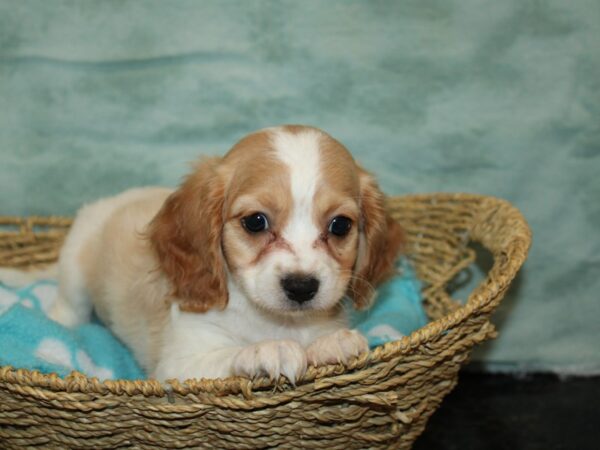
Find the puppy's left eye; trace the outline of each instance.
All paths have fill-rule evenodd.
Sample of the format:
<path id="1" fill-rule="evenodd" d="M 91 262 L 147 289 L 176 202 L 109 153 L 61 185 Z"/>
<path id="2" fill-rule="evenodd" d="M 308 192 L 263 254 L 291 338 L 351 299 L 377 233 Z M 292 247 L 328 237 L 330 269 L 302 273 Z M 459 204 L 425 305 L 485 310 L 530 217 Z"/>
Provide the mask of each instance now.
<path id="1" fill-rule="evenodd" d="M 352 221 L 350 218 L 343 216 L 335 216 L 331 221 L 329 225 L 328 230 L 333 235 L 341 237 L 348 234 L 352 226 Z"/>
<path id="2" fill-rule="evenodd" d="M 269 228 L 269 224 L 266 215 L 263 213 L 258 212 L 247 216 L 242 218 L 241 222 L 243 226 L 248 232 L 255 233 L 261 232 L 266 230 Z"/>

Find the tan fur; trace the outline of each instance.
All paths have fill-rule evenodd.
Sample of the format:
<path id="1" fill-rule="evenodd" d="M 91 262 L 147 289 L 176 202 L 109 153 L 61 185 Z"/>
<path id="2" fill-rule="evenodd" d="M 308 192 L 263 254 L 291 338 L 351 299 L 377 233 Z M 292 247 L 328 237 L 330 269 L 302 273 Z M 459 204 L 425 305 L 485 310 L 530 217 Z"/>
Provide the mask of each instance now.
<path id="1" fill-rule="evenodd" d="M 239 142 L 226 157 L 224 164 L 229 175 L 229 181 L 224 208 L 225 224 L 224 222 L 222 245 L 230 269 L 234 271 L 240 268 L 255 264 L 275 245 L 285 245 L 278 236 L 289 220 L 290 206 L 289 168 L 275 157 L 267 132 L 259 132 L 251 135 Z M 269 232 L 258 235 L 251 235 L 242 227 L 241 218 L 256 212 L 266 213 L 269 221 Z"/>
<path id="2" fill-rule="evenodd" d="M 226 183 L 219 171 L 220 158 L 212 158 L 203 161 L 178 190 L 170 196 L 150 225 L 148 236 L 157 255 L 161 271 L 165 273 L 173 287 L 171 296 L 177 299 L 182 311 L 204 312 L 214 307 L 220 309 L 226 308 L 228 298 L 225 262 L 221 250 L 221 233 L 223 226 L 223 208 Z"/>
<path id="3" fill-rule="evenodd" d="M 275 240 L 277 229 L 285 225 L 289 211 L 289 185 L 286 167 L 273 156 L 267 132 L 257 132 L 246 137 L 236 144 L 224 158 L 212 158 L 201 162 L 180 188 L 169 198 L 150 226 L 149 237 L 160 262 L 160 269 L 165 272 L 173 286 L 172 297 L 177 299 L 183 311 L 205 312 L 212 308 L 223 309 L 227 304 L 228 299 L 226 273 L 226 263 L 232 269 L 255 262 L 271 241 Z M 240 223 L 243 216 L 259 211 L 268 213 L 272 227 L 271 233 L 259 236 L 249 236 Z"/>
<path id="4" fill-rule="evenodd" d="M 331 235 L 325 237 L 324 244 L 330 256 L 340 264 L 340 273 L 345 277 L 350 277 L 357 256 L 358 238 L 358 225 L 360 221 L 358 176 L 354 159 L 345 147 L 329 135 L 325 135 L 321 141 L 321 174 L 320 185 L 317 190 L 314 201 L 315 209 L 315 218 L 325 233 L 332 219 L 339 215 L 348 217 L 354 222 L 349 234 L 341 238 Z"/>
<path id="5" fill-rule="evenodd" d="M 403 237 L 400 225 L 385 212 L 384 196 L 373 177 L 356 163 L 346 148 L 336 140 L 327 135 L 322 141 L 321 155 L 322 159 L 322 185 L 315 199 L 318 211 L 329 211 L 323 216 L 331 218 L 340 213 L 354 220 L 354 230 L 344 239 L 329 238 L 328 243 L 330 253 L 340 264 L 342 270 L 354 271 L 348 293 L 354 301 L 357 308 L 363 309 L 369 306 L 374 298 L 374 287 L 392 275 L 395 261 L 401 249 Z M 362 253 L 358 259 L 357 252 L 350 251 L 350 245 L 357 245 L 354 236 L 361 241 Z M 358 200 L 360 210 L 356 212 L 351 201 L 342 200 Z M 329 204 L 331 209 L 326 209 Z"/>
<path id="6" fill-rule="evenodd" d="M 88 295 L 93 298 L 96 312 L 102 321 L 108 326 L 124 341 L 136 348 L 136 356 L 144 367 L 151 367 L 157 362 L 161 336 L 168 316 L 168 306 L 166 302 L 169 290 L 167 280 L 156 269 L 156 260 L 143 235 L 147 225 L 166 199 L 170 191 L 165 189 L 149 190 L 147 196 L 131 202 L 125 206 L 117 209 L 110 215 L 100 235 L 86 241 L 79 252 L 79 262 L 86 280 Z M 125 234 L 123 230 L 136 230 Z M 139 314 L 142 307 L 144 314 Z"/>
<path id="7" fill-rule="evenodd" d="M 387 214 L 385 210 L 384 197 L 373 177 L 363 169 L 359 169 L 360 177 L 360 195 L 362 220 L 362 242 L 355 268 L 355 273 L 349 288 L 349 295 L 353 298 L 357 308 L 363 309 L 369 306 L 375 297 L 375 286 L 393 275 L 394 271 L 394 264 L 402 247 L 403 239 L 403 232 L 398 223 Z"/>

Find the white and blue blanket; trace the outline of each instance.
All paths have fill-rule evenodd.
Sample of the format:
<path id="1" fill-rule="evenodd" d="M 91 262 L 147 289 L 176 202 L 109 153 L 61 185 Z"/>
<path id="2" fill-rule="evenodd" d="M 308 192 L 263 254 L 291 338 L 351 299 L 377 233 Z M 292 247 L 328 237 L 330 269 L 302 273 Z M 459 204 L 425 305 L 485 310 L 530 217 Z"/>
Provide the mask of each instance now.
<path id="1" fill-rule="evenodd" d="M 10 365 L 16 368 L 36 369 L 46 373 L 55 373 L 64 376 L 75 370 L 100 379 L 137 379 L 144 378 L 144 374 L 127 348 L 106 328 L 98 323 L 88 323 L 73 329 L 66 328 L 49 319 L 46 314 L 56 296 L 57 284 L 55 280 L 41 280 L 20 288 L 10 287 L 0 282 L 0 366 Z"/>
<path id="2" fill-rule="evenodd" d="M 145 375 L 128 349 L 106 328 L 97 322 L 86 324 L 73 329 L 62 327 L 45 316 L 57 294 L 57 283 L 52 278 L 17 287 L 0 283 L 0 366 L 8 365 L 17 368 L 36 369 L 46 373 L 55 373 L 64 376 L 75 370 L 100 379 L 144 379 Z M 362 312 L 353 311 L 351 315 L 352 325 L 364 334 L 372 347 L 400 338 L 426 324 L 427 320 L 421 303 L 420 284 L 408 264 L 401 263 L 401 275 L 379 287 L 377 301 L 372 309 Z"/>

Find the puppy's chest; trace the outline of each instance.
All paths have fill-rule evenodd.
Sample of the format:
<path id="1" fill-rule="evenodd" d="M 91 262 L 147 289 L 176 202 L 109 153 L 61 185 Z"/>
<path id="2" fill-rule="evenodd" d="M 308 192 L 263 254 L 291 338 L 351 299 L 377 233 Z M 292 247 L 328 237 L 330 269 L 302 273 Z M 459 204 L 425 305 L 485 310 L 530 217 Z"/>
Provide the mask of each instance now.
<path id="1" fill-rule="evenodd" d="M 248 344 L 267 340 L 278 339 L 291 339 L 306 345 L 319 336 L 324 324 L 315 324 L 308 321 L 288 321 L 267 316 L 257 311 L 247 310 L 243 311 L 232 309 L 223 313 L 222 317 L 215 317 L 218 321 L 220 327 L 225 328 L 230 336 L 241 343 Z"/>

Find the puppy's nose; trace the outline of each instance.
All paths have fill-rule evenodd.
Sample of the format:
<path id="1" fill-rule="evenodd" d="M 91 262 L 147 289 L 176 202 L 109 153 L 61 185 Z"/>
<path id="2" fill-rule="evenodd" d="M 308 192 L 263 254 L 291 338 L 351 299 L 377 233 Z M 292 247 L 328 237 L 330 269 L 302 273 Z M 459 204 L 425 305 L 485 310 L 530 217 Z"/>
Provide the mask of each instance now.
<path id="1" fill-rule="evenodd" d="M 318 291 L 319 285 L 319 280 L 313 276 L 302 274 L 290 274 L 281 279 L 281 285 L 288 298 L 293 301 L 299 303 L 303 303 L 312 299 Z"/>

